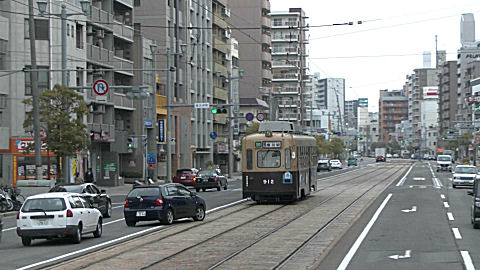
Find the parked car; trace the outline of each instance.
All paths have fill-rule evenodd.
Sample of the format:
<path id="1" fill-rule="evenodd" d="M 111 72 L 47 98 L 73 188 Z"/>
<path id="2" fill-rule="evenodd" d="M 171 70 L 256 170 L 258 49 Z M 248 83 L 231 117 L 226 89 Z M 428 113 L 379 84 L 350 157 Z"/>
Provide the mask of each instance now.
<path id="1" fill-rule="evenodd" d="M 95 184 L 91 183 L 86 183 L 82 184 L 70 184 L 58 185 L 51 188 L 49 192 L 70 192 L 83 194 L 89 197 L 94 207 L 100 211 L 104 217 L 111 217 L 112 211 L 112 204 L 110 196 L 106 194 L 106 191 L 98 188 Z"/>
<path id="2" fill-rule="evenodd" d="M 386 162 L 386 158 L 382 156 L 377 156 L 376 158 L 376 162 Z"/>
<path id="3" fill-rule="evenodd" d="M 125 201 L 124 210 L 124 215 L 127 226 L 133 226 L 140 221 L 145 221 L 158 220 L 167 225 L 172 224 L 175 219 L 186 218 L 190 217 L 197 221 L 202 221 L 205 217 L 206 204 L 204 199 L 189 190 L 181 184 L 173 183 L 153 186 L 137 186 L 129 192 Z"/>
<path id="4" fill-rule="evenodd" d="M 393 157 L 392 154 L 386 154 L 386 158 L 392 158 Z"/>
<path id="5" fill-rule="evenodd" d="M 340 160 L 330 160 L 330 164 L 332 169 L 336 168 L 337 169 L 342 169 L 342 162 L 341 164 Z"/>
<path id="6" fill-rule="evenodd" d="M 203 192 L 207 190 L 206 189 L 212 188 L 216 188 L 219 192 L 223 186 L 223 190 L 227 190 L 228 186 L 227 178 L 223 175 L 220 169 L 206 169 L 204 170 L 200 170 L 197 174 L 194 181 L 194 186 L 196 191 L 199 192 L 201 188 Z"/>
<path id="7" fill-rule="evenodd" d="M 185 186 L 193 186 L 194 184 L 194 179 L 198 170 L 197 170 L 193 168 L 191 169 L 179 169 L 176 171 L 176 175 L 173 178 L 173 182 L 176 183 L 182 184 Z"/>
<path id="8" fill-rule="evenodd" d="M 71 237 L 74 243 L 80 243 L 83 235 L 92 232 L 95 238 L 101 237 L 103 229 L 102 224 L 103 218 L 101 213 L 86 199 L 81 194 L 62 192 L 55 192 L 53 193 L 45 193 L 31 196 L 27 198 L 17 215 L 17 235 L 21 237 L 24 246 L 30 246 L 33 239 L 45 239 Z"/>
<path id="9" fill-rule="evenodd" d="M 395 154 L 394 153 L 393 158 L 399 158 L 400 157 L 399 154 Z"/>
<path id="10" fill-rule="evenodd" d="M 325 170 L 330 171 L 331 171 L 331 167 L 329 161 L 327 160 L 318 160 L 317 165 L 317 171 Z"/>
<path id="11" fill-rule="evenodd" d="M 471 190 L 467 191 L 468 194 L 472 196 L 471 215 L 471 222 L 473 226 L 474 229 L 480 229 L 480 192 L 479 181 L 474 181 L 473 190 Z"/>
<path id="12" fill-rule="evenodd" d="M 348 157 L 347 166 L 358 166 L 357 161 L 357 159 L 353 157 L 350 157 L 349 159 Z"/>
<path id="13" fill-rule="evenodd" d="M 474 182 L 477 177 L 478 171 L 476 167 L 475 166 L 465 165 L 458 165 L 453 172 L 452 181 L 452 187 L 455 188 L 458 186 L 473 186 Z"/>

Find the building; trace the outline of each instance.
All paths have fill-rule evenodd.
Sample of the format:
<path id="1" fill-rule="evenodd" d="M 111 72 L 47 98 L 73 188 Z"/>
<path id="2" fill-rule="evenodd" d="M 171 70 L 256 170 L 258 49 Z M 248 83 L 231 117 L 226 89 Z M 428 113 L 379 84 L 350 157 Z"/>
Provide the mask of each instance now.
<path id="1" fill-rule="evenodd" d="M 346 128 L 352 128 L 356 130 L 358 125 L 358 114 L 359 100 L 355 100 L 345 101 L 344 121 Z M 368 105 L 368 101 L 367 99 L 367 103 Z"/>
<path id="2" fill-rule="evenodd" d="M 379 126 L 380 140 L 385 142 L 389 142 L 393 139 L 391 135 L 395 133 L 395 126 L 404 120 L 408 119 L 408 98 L 404 94 L 403 90 L 380 90 L 379 107 Z"/>
<path id="3" fill-rule="evenodd" d="M 272 84 L 272 89 L 275 94 L 275 98 L 279 100 L 279 104 L 283 104 L 285 100 L 289 105 L 282 106 L 278 105 L 278 116 L 275 120 L 296 122 L 298 124 L 302 125 L 305 118 L 306 108 L 303 101 L 306 82 L 307 59 L 308 53 L 306 47 L 308 41 L 306 33 L 308 28 L 304 11 L 299 8 L 291 8 L 286 12 L 271 12 L 272 24 L 272 71 L 273 75 Z"/>
<path id="4" fill-rule="evenodd" d="M 260 98 L 268 102 L 269 94 L 271 91 L 272 79 L 271 32 L 272 23 L 270 15 L 270 0 L 230 0 L 229 4 L 232 14 L 227 20 L 231 25 L 235 26 L 232 30 L 232 35 L 240 44 L 238 53 L 244 57 L 239 58 L 239 67 L 244 71 L 245 77 L 249 79 L 241 80 L 239 90 L 241 98 Z M 255 28 L 246 30 L 240 28 Z"/>
<path id="5" fill-rule="evenodd" d="M 457 66 L 457 61 L 447 61 L 442 67 L 442 72 L 439 73 L 439 92 L 438 90 L 439 98 L 439 134 L 446 135 L 448 130 L 454 129 L 455 125 L 456 114 L 457 106 Z"/>
<path id="6" fill-rule="evenodd" d="M 325 79 L 320 79 L 316 85 L 318 96 L 317 94 L 318 101 L 316 101 L 319 106 L 328 110 L 330 114 L 331 127 L 334 131 L 343 132 L 344 125 L 343 122 L 344 111 L 345 101 L 345 79 L 341 78 L 327 78 Z"/>

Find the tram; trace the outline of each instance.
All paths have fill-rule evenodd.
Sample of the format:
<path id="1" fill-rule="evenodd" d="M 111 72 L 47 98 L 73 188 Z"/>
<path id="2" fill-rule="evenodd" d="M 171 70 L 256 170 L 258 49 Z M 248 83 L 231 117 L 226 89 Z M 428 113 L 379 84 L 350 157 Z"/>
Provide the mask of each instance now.
<path id="1" fill-rule="evenodd" d="M 286 122 L 282 122 L 272 123 L 273 121 L 263 127 L 261 123 L 258 133 L 252 134 L 244 137 L 242 141 L 242 182 L 243 198 L 250 198 L 256 202 L 273 201 L 275 202 L 296 200 L 305 197 L 310 194 L 312 190 L 316 190 L 317 162 L 317 158 L 316 141 L 314 137 L 293 133 L 293 124 Z"/>

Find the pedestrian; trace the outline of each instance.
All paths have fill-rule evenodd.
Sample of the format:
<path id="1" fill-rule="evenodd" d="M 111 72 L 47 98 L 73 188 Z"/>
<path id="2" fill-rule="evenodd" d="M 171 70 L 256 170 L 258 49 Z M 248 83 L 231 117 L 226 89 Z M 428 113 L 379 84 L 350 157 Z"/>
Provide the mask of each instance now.
<path id="1" fill-rule="evenodd" d="M 94 181 L 94 176 L 92 172 L 91 168 L 89 168 L 85 176 L 85 182 L 88 183 L 93 183 Z"/>
<path id="2" fill-rule="evenodd" d="M 84 182 L 84 181 L 80 176 L 79 172 L 77 172 L 75 176 L 75 180 L 74 178 L 75 184 L 83 184 Z"/>

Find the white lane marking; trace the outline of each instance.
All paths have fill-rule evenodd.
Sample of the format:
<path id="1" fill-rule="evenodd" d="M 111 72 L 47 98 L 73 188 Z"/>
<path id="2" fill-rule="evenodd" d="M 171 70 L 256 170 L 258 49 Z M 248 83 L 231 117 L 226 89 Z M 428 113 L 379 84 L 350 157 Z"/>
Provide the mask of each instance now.
<path id="1" fill-rule="evenodd" d="M 412 164 L 407 172 L 399 181 L 396 185 L 398 187 L 404 184 L 405 181 L 408 175 L 414 166 L 416 164 Z"/>
<path id="2" fill-rule="evenodd" d="M 389 258 L 397 260 L 399 259 L 410 258 L 411 256 L 411 250 L 406 250 L 404 255 L 395 255 L 389 256 Z"/>
<path id="3" fill-rule="evenodd" d="M 103 225 L 107 225 L 121 221 L 125 220 L 125 218 L 121 218 L 121 219 L 114 220 L 109 222 L 104 223 Z"/>
<path id="4" fill-rule="evenodd" d="M 113 207 L 111 208 L 114 209 L 124 207 L 124 205 L 122 205 Z"/>
<path id="5" fill-rule="evenodd" d="M 413 180 L 416 181 L 425 181 L 425 178 L 423 177 L 414 177 Z"/>
<path id="6" fill-rule="evenodd" d="M 465 266 L 466 270 L 475 270 L 475 268 L 473 264 L 472 260 L 468 251 L 461 251 L 461 255 L 464 261 Z"/>
<path id="7" fill-rule="evenodd" d="M 13 227 L 11 228 L 3 229 L 2 232 L 10 231 L 11 230 L 15 230 L 16 228 L 17 227 Z"/>
<path id="8" fill-rule="evenodd" d="M 449 208 L 450 207 L 448 202 L 443 202 L 445 208 Z"/>
<path id="9" fill-rule="evenodd" d="M 452 228 L 452 231 L 456 239 L 462 239 L 462 237 L 458 228 Z"/>
<path id="10" fill-rule="evenodd" d="M 123 205 L 124 203 L 125 202 L 120 202 L 118 203 L 112 203 L 112 205 L 119 204 Z"/>
<path id="11" fill-rule="evenodd" d="M 162 225 L 157 226 L 137 232 L 130 234 L 105 242 L 83 249 L 68 253 L 46 260 L 25 266 L 17 269 L 18 270 L 23 270 L 32 268 L 48 263 L 54 262 L 59 260 L 65 258 L 85 252 L 94 249 L 98 248 L 124 240 L 130 238 L 134 236 L 143 234 L 148 232 L 157 230 L 164 227 L 166 227 Z M 206 211 L 207 214 L 212 212 L 217 211 L 230 206 L 248 201 L 248 199 L 243 199 L 238 201 L 212 209 Z M 119 219 L 114 222 L 120 221 Z"/>
<path id="12" fill-rule="evenodd" d="M 412 206 L 412 209 L 405 209 L 400 211 L 407 213 L 412 212 L 416 212 L 417 208 L 416 206 Z"/>
<path id="13" fill-rule="evenodd" d="M 442 199 L 445 199 L 446 198 L 444 194 L 442 194 L 440 195 Z"/>
<path id="14" fill-rule="evenodd" d="M 391 192 L 385 199 L 376 211 L 372 218 L 371 219 L 357 239 L 349 251 L 346 255 L 337 269 L 338 270 L 345 270 L 358 249 L 363 241 L 366 237 L 369 231 L 373 226 L 375 222 L 378 218 L 380 214 L 392 196 Z"/>
<path id="15" fill-rule="evenodd" d="M 438 178 L 433 178 L 433 180 L 435 187 L 442 187 L 443 186 L 439 180 Z"/>
<path id="16" fill-rule="evenodd" d="M 452 213 L 451 212 L 447 212 L 447 216 L 450 221 L 454 221 L 454 218 Z"/>

